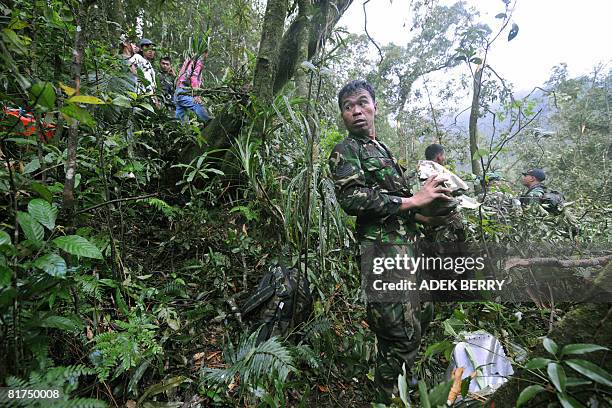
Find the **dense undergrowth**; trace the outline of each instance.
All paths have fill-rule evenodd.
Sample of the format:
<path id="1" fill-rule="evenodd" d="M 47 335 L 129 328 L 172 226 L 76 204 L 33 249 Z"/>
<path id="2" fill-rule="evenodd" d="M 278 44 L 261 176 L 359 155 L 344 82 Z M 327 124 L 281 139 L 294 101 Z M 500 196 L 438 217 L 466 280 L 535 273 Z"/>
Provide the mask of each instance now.
<path id="1" fill-rule="evenodd" d="M 348 221 L 336 206 L 322 160 L 315 161 L 310 181 L 308 177 L 307 145 L 299 137 L 300 117 L 287 98 L 278 98 L 268 123 L 278 123 L 297 138 L 275 141 L 285 155 L 274 154 L 251 140 L 247 130 L 231 152 L 244 167 L 228 166 L 204 153 L 182 168 L 177 186 L 165 181 L 175 172 L 177 147 L 198 144 L 197 123 L 184 127 L 162 115 L 135 118 L 138 140 L 126 140 L 123 134 L 101 129 L 81 138 L 78 195 L 80 209 L 74 219 L 64 219 L 58 209 L 61 203 L 62 157 L 55 141 L 42 145 L 27 139 L 4 141 L 12 167 L 5 168 L 4 193 L 15 206 L 3 209 L 8 221 L 2 234 L 2 285 L 3 375 L 10 386 L 60 389 L 82 406 L 104 405 L 86 398 L 114 403 L 174 400 L 230 405 L 249 404 L 310 406 L 343 403 L 368 405 L 372 390 L 374 339 L 367 327 L 354 256 L 356 246 L 347 228 Z M 545 307 L 485 303 L 439 303 L 413 374 L 430 388 L 446 384 L 446 372 L 455 335 L 461 330 L 486 329 L 504 341 L 510 355 L 520 360 L 572 305 Z M 242 302 L 270 264 L 295 265 L 305 244 L 303 236 L 309 237 L 309 278 L 316 295 L 313 319 L 297 329 L 290 342 L 275 338 L 257 347 L 232 306 Z M 484 223 L 484 231 L 492 242 L 531 233 L 530 238 L 572 243 L 571 225 L 549 215 L 537 229 L 539 238 L 533 234 L 533 215 L 518 217 L 513 224 Z M 581 242 L 585 245 L 607 231 L 595 213 L 582 231 Z M 300 214 L 304 206 L 306 182 L 310 182 L 309 226 Z M 475 240 L 480 233 L 477 213 L 469 215 Z M 325 137 L 334 139 L 338 133 L 331 127 Z M 225 170 L 227 177 L 216 177 Z"/>
<path id="2" fill-rule="evenodd" d="M 336 202 L 326 163 L 331 148 L 345 136 L 337 122 L 335 106 L 325 89 L 335 89 L 335 80 L 314 69 L 308 71 L 310 91 L 306 97 L 290 86 L 266 106 L 251 96 L 244 72 L 236 70 L 209 85 L 206 104 L 218 118 L 228 112 L 239 117 L 241 125 L 228 150 L 210 150 L 216 139 L 203 137 L 203 125 L 194 119 L 183 125 L 152 105 L 150 99 L 125 90 L 125 73 L 106 44 L 93 41 L 86 49 L 86 73 L 78 96 L 66 72 L 42 65 L 29 75 L 16 74 L 29 64 L 26 47 L 33 40 L 23 32 L 23 22 L 40 19 L 38 41 L 47 46 L 63 42 L 60 65 L 70 65 L 71 49 L 61 39 L 77 30 L 68 8 L 52 1 L 56 11 L 32 17 L 32 8 L 10 16 L 11 32 L 4 31 L 2 55 L 12 75 L 1 74 L 3 107 L 28 107 L 40 129 L 46 121 L 57 126 L 52 140 L 23 136 L 25 129 L 12 115 L 1 115 L 0 216 L 0 384 L 21 389 L 58 389 L 62 395 L 56 406 L 369 406 L 373 393 L 374 336 L 366 324 L 357 266 L 353 219 L 345 215 Z M 604 351 L 594 367 L 575 370 L 563 385 L 529 356 L 564 317 L 581 306 L 569 303 L 507 304 L 492 302 L 438 302 L 410 379 L 412 400 L 434 407 L 448 395 L 447 370 L 453 345 L 461 331 L 486 330 L 500 339 L 517 367 L 534 371 L 547 399 L 559 402 L 569 394 L 592 407 L 610 404 L 609 381 L 610 362 Z M 581 178 L 568 195 L 573 202 L 562 216 L 533 212 L 499 214 L 493 208 L 464 213 L 470 241 L 512 245 L 526 242 L 564 245 L 581 255 L 591 248 L 610 249 L 610 197 L 595 197 L 610 191 L 607 183 L 586 176 L 591 154 L 605 148 L 605 131 L 575 144 L 557 139 L 571 154 L 543 158 L 559 173 L 570 166 Z M 254 344 L 254 327 L 235 312 L 271 265 L 306 267 L 315 300 L 311 319 L 295 328 L 289 337 Z M 69 132 L 79 133 L 73 209 L 64 205 Z M 545 341 L 557 363 L 566 364 L 563 354 Z M 571 112 L 582 99 L 577 96 L 574 105 L 561 107 L 559 113 Z M 394 134 L 381 122 L 383 138 Z M 600 270 L 592 267 L 584 272 L 596 275 Z M 39 400 L 38 406 L 51 406 L 49 401 Z"/>

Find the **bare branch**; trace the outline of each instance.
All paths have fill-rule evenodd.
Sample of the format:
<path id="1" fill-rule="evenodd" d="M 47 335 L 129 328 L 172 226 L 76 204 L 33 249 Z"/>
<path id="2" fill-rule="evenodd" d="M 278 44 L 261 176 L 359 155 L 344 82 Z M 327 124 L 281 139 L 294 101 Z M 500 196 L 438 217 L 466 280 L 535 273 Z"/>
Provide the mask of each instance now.
<path id="1" fill-rule="evenodd" d="M 75 212 L 75 216 L 76 215 L 87 212 L 100 207 L 114 203 L 128 201 L 138 200 L 157 196 L 157 193 L 152 193 L 154 194 L 150 194 L 139 196 L 122 198 L 110 200 L 102 203 L 97 204 L 93 206 Z"/>
<path id="2" fill-rule="evenodd" d="M 491 161 L 497 157 L 505 145 L 509 142 L 515 137 L 526 127 L 538 117 L 542 111 L 542 109 L 540 109 L 535 115 L 531 117 L 528 121 L 517 129 L 511 136 L 507 138 L 498 146 L 498 150 L 496 152 L 492 157 L 491 155 Z"/>
<path id="3" fill-rule="evenodd" d="M 367 2 L 368 4 L 370 0 L 366 0 L 363 4 L 364 18 L 364 28 L 366 35 L 368 38 L 374 45 L 377 49 L 380 56 L 379 66 L 382 61 L 383 61 L 384 57 L 380 48 L 378 45 L 370 35 L 367 29 L 367 13 L 366 8 Z"/>
<path id="4" fill-rule="evenodd" d="M 555 266 L 563 268 L 597 266 L 606 264 L 612 261 L 612 255 L 599 256 L 601 257 L 583 259 L 569 260 L 554 258 L 530 258 L 526 259 L 514 258 L 508 259 L 505 263 L 504 269 L 507 271 L 516 267 L 537 266 Z"/>

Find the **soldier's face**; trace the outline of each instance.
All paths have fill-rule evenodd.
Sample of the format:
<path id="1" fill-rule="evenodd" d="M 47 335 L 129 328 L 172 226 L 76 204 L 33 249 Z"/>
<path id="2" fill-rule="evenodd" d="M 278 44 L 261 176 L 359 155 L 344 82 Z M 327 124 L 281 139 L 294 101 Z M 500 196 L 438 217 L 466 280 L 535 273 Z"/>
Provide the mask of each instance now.
<path id="1" fill-rule="evenodd" d="M 163 60 L 161 61 L 160 62 L 161 70 L 164 72 L 169 73 L 170 71 L 171 65 L 169 61 Z"/>
<path id="2" fill-rule="evenodd" d="M 523 175 L 522 178 L 521 183 L 525 186 L 529 187 L 535 180 L 535 177 L 530 175 Z"/>
<path id="3" fill-rule="evenodd" d="M 353 134 L 367 136 L 373 138 L 375 137 L 375 130 L 374 123 L 376 112 L 376 105 L 372 99 L 368 91 L 364 90 L 360 90 L 355 93 L 344 96 L 341 105 L 342 110 L 341 115 L 345 126 L 349 132 Z"/>
<path id="4" fill-rule="evenodd" d="M 439 153 L 434 159 L 434 161 L 441 165 L 445 165 L 446 160 L 445 158 L 445 154 L 443 153 Z"/>

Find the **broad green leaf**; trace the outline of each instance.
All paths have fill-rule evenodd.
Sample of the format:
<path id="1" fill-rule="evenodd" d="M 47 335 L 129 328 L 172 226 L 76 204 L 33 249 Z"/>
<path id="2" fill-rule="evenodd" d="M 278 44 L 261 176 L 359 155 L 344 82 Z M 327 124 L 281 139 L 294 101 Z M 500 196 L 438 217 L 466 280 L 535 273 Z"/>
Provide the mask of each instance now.
<path id="1" fill-rule="evenodd" d="M 41 224 L 51 230 L 55 229 L 55 222 L 57 218 L 58 213 L 58 209 L 46 201 L 42 199 L 32 199 L 28 204 L 28 213 L 36 220 Z"/>
<path id="2" fill-rule="evenodd" d="M 70 235 L 56 238 L 52 241 L 56 246 L 70 254 L 88 258 L 101 259 L 103 258 L 102 254 L 97 247 L 85 238 L 77 235 Z"/>
<path id="3" fill-rule="evenodd" d="M 445 381 L 447 382 L 440 383 L 433 388 L 429 393 L 429 401 L 432 407 L 436 407 L 440 405 L 445 406 L 449 392 L 452 386 L 452 381 Z"/>
<path id="4" fill-rule="evenodd" d="M 138 105 L 139 106 L 151 112 L 151 113 L 155 113 L 154 109 L 149 103 L 143 102 Z"/>
<path id="5" fill-rule="evenodd" d="M 73 331 L 77 330 L 81 328 L 81 324 L 77 323 L 77 321 L 64 316 L 53 315 L 42 319 L 38 324 L 39 327 L 56 328 L 62 330 L 69 331 Z"/>
<path id="6" fill-rule="evenodd" d="M 31 189 L 48 202 L 51 203 L 53 199 L 53 195 L 46 186 L 40 183 L 34 182 L 31 185 Z"/>
<path id="7" fill-rule="evenodd" d="M 24 145 L 26 144 L 36 146 L 37 142 L 34 140 L 21 137 L 17 137 L 15 138 L 7 138 L 2 140 L 5 142 L 13 142 L 17 144 L 18 145 Z"/>
<path id="8" fill-rule="evenodd" d="M 116 106 L 127 108 L 131 108 L 131 99 L 123 95 L 120 95 L 113 99 L 112 104 Z"/>
<path id="9" fill-rule="evenodd" d="M 430 405 L 429 397 L 427 391 L 427 387 L 424 381 L 420 380 L 419 382 L 418 380 L 418 387 L 419 391 L 420 401 L 422 408 L 431 408 L 431 403 Z"/>
<path id="10" fill-rule="evenodd" d="M 33 102 L 45 109 L 51 109 L 55 106 L 56 98 L 55 90 L 51 83 L 47 82 L 38 81 L 31 86 L 30 92 Z"/>
<path id="11" fill-rule="evenodd" d="M 528 369 L 540 369 L 546 367 L 550 362 L 551 364 L 552 360 L 545 358 L 537 357 L 532 359 L 528 362 L 527 363 L 525 367 Z"/>
<path id="12" fill-rule="evenodd" d="M 522 390 L 516 402 L 516 407 L 519 407 L 524 404 L 530 400 L 536 395 L 541 392 L 545 390 L 544 389 L 541 385 L 531 385 Z"/>
<path id="13" fill-rule="evenodd" d="M 549 378 L 557 390 L 561 393 L 565 391 L 566 381 L 566 376 L 564 371 L 561 365 L 555 362 L 553 362 L 548 364 L 547 371 Z"/>
<path id="14" fill-rule="evenodd" d="M 571 387 L 582 386 L 592 384 L 592 382 L 588 380 L 583 379 L 574 377 L 568 377 L 566 380 L 566 387 Z"/>
<path id="15" fill-rule="evenodd" d="M 457 332 L 459 332 L 464 329 L 465 323 L 462 321 L 458 319 L 454 318 L 448 318 L 450 319 L 446 319 L 443 323 L 444 330 L 447 335 L 455 337 L 457 336 Z"/>
<path id="16" fill-rule="evenodd" d="M 0 230 L 0 245 L 10 245 L 11 243 L 11 238 L 9 234 L 5 231 L 4 230 Z"/>
<path id="17" fill-rule="evenodd" d="M 601 346 L 594 344 L 585 344 L 579 343 L 581 344 L 570 344 L 563 347 L 561 351 L 561 355 L 572 354 L 583 354 L 591 352 L 599 351 L 603 351 L 610 350 L 606 347 Z"/>
<path id="18" fill-rule="evenodd" d="M 99 98 L 95 97 L 96 96 L 84 95 L 77 95 L 70 97 L 67 101 L 67 102 L 72 103 L 93 104 L 97 105 L 104 104 L 105 104 L 105 102 Z"/>
<path id="19" fill-rule="evenodd" d="M 30 162 L 25 165 L 23 173 L 25 174 L 29 174 L 40 169 L 40 162 L 38 158 L 36 157 L 37 158 L 33 158 Z"/>
<path id="20" fill-rule="evenodd" d="M 9 286 L 11 282 L 12 276 L 12 271 L 9 267 L 5 266 L 0 266 L 0 287 L 3 286 Z"/>
<path id="21" fill-rule="evenodd" d="M 445 352 L 445 351 L 450 348 L 454 348 L 451 342 L 447 340 L 443 340 L 443 341 L 435 343 L 427 347 L 426 352 L 425 350 L 424 356 L 427 358 L 431 357 L 436 354 L 439 353 Z"/>
<path id="22" fill-rule="evenodd" d="M 482 62 L 483 62 L 481 58 L 477 57 L 474 57 L 470 59 L 470 63 L 471 62 L 478 65 L 482 64 Z"/>
<path id="23" fill-rule="evenodd" d="M 28 23 L 24 21 L 15 18 L 14 17 L 10 23 L 9 22 L 8 28 L 12 30 L 19 30 L 24 28 L 28 26 Z"/>
<path id="24" fill-rule="evenodd" d="M 563 408 L 584 408 L 584 406 L 572 397 L 564 393 L 557 393 L 557 396 Z"/>
<path id="25" fill-rule="evenodd" d="M 24 42 L 17 33 L 11 29 L 5 28 L 1 30 L 2 35 L 7 43 L 10 43 L 16 47 L 15 51 L 19 54 L 24 54 L 26 50 L 24 46 Z"/>
<path id="26" fill-rule="evenodd" d="M 115 301 L 116 299 L 118 309 L 125 315 L 127 316 L 129 312 L 127 305 L 124 300 L 119 287 L 117 287 L 115 291 Z"/>
<path id="27" fill-rule="evenodd" d="M 74 104 L 66 104 L 59 110 L 65 117 L 73 119 L 78 121 L 89 127 L 93 127 L 96 122 L 95 120 L 87 110 L 78 106 Z"/>
<path id="28" fill-rule="evenodd" d="M 44 237 L 44 230 L 41 224 L 33 218 L 27 213 L 19 211 L 17 214 L 17 220 L 27 239 L 33 242 L 37 243 L 41 243 Z"/>
<path id="29" fill-rule="evenodd" d="M 34 266 L 45 271 L 48 274 L 54 277 L 64 277 L 66 273 L 67 267 L 65 260 L 60 256 L 56 254 L 47 254 L 43 256 L 36 259 Z"/>
<path id="30" fill-rule="evenodd" d="M 136 405 L 140 406 L 144 400 L 145 401 L 147 397 L 153 396 L 169 390 L 176 387 L 185 382 L 192 382 L 189 378 L 182 376 L 175 376 L 164 381 L 150 386 L 145 391 L 138 401 Z"/>
<path id="31" fill-rule="evenodd" d="M 65 83 L 60 82 L 59 85 L 61 89 L 65 92 L 68 97 L 70 97 L 74 95 L 76 91 L 76 89 L 64 84 Z"/>
<path id="32" fill-rule="evenodd" d="M 596 365 L 588 361 L 580 359 L 571 359 L 564 362 L 573 369 L 592 380 L 612 388 L 612 376 L 608 372 Z"/>
<path id="33" fill-rule="evenodd" d="M 553 355 L 556 355 L 558 348 L 557 344 L 551 339 L 547 338 L 544 338 L 543 343 L 544 348 L 550 353 Z"/>
<path id="34" fill-rule="evenodd" d="M 484 148 L 479 148 L 474 154 L 472 158 L 474 160 L 478 160 L 482 157 L 487 157 L 489 154 L 489 150 Z"/>
<path id="35" fill-rule="evenodd" d="M 0 307 L 4 307 L 10 304 L 17 295 L 17 290 L 13 287 L 9 287 L 3 290 L 0 290 Z"/>
<path id="36" fill-rule="evenodd" d="M 504 13 L 500 13 L 496 15 L 495 18 L 500 19 L 506 18 L 508 16 Z"/>

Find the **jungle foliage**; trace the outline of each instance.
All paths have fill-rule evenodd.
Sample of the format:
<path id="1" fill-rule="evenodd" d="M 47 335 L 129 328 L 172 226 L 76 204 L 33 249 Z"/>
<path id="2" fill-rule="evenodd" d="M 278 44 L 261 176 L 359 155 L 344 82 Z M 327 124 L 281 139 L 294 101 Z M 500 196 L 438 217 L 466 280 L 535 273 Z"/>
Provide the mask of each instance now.
<path id="1" fill-rule="evenodd" d="M 444 143 L 453 168 L 480 189 L 492 171 L 502 172 L 506 181 L 490 190 L 516 197 L 521 187 L 512 182 L 525 167 L 545 167 L 552 186 L 565 194 L 568 205 L 559 217 L 538 208 L 516 213 L 486 205 L 464 215 L 470 241 L 508 245 L 544 242 L 572 247 L 568 257 L 589 255 L 587 247 L 610 249 L 612 202 L 610 177 L 612 69 L 598 65 L 590 75 L 574 78 L 560 64 L 540 90 L 520 97 L 491 69 L 482 74 L 478 100 L 478 150 L 471 152 L 468 132 L 441 117 L 457 115 L 456 95 L 472 96 L 475 73 L 496 30 L 484 25 L 464 3 L 411 2 L 415 34 L 409 44 L 382 46 L 382 64 L 367 38 L 351 35 L 336 26 L 351 0 L 253 1 L 0 1 L 0 106 L 0 198 L 0 385 L 23 389 L 58 389 L 61 396 L 54 406 L 368 406 L 372 396 L 374 336 L 367 326 L 360 286 L 352 218 L 341 212 L 326 167 L 331 148 L 345 136 L 337 112 L 335 93 L 348 78 L 365 77 L 379 90 L 378 110 L 379 119 L 376 132 L 411 167 L 431 142 Z M 502 340 L 515 364 L 537 379 L 516 388 L 511 404 L 556 401 L 564 407 L 601 406 L 611 402 L 609 336 L 573 336 L 569 344 L 551 336 L 568 315 L 609 328 L 609 306 L 588 314 L 576 304 L 556 304 L 554 300 L 531 304 L 483 302 L 439 304 L 412 374 L 419 380 L 415 388 L 406 377 L 402 402 L 434 407 L 445 402 L 449 386 L 445 373 L 454 341 L 461 330 L 485 329 Z M 158 55 L 170 55 L 176 68 L 195 37 L 209 35 L 211 43 L 202 96 L 215 119 L 205 126 L 193 119 L 181 124 L 166 110 L 130 89 L 130 78 L 116 53 L 120 35 L 155 39 Z M 297 267 L 307 275 L 315 301 L 311 318 L 284 338 L 274 337 L 260 343 L 235 310 L 272 265 Z M 428 75 L 441 70 L 451 79 L 441 87 L 428 86 Z M 6 110 L 21 108 L 32 117 L 28 126 Z M 483 169 L 479 183 L 468 164 L 474 159 Z M 577 272 L 597 276 L 604 267 L 577 268 Z M 51 401 L 22 401 L 22 406 L 51 406 Z M 433 104 L 432 95 L 448 103 Z M 499 4 L 508 13 L 509 0 Z"/>

